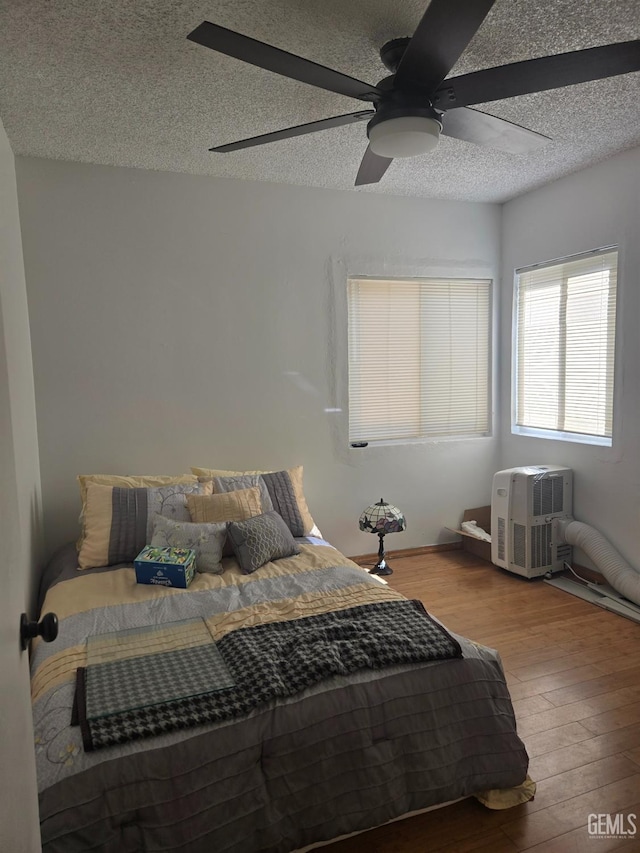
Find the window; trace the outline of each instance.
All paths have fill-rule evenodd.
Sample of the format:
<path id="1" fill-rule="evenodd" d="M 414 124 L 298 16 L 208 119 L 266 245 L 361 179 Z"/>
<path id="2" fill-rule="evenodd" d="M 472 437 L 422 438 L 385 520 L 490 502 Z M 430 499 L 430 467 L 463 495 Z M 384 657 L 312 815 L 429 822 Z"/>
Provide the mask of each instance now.
<path id="1" fill-rule="evenodd" d="M 512 433 L 606 445 L 612 444 L 615 328 L 616 312 L 617 249 L 609 248 L 516 271 L 514 402 Z"/>
<path id="2" fill-rule="evenodd" d="M 349 278 L 348 287 L 349 441 L 409 441 L 429 437 L 486 435 L 489 431 L 491 281 L 485 280 L 399 279 Z"/>

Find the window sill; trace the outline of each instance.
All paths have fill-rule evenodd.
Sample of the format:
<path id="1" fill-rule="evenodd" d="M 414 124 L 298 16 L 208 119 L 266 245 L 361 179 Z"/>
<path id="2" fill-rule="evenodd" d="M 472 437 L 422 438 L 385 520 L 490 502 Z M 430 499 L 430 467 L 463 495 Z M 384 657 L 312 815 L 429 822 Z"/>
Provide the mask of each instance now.
<path id="1" fill-rule="evenodd" d="M 612 447 L 612 442 L 611 437 L 589 435 L 552 430 L 546 430 L 530 427 L 525 427 L 512 425 L 511 430 L 512 434 L 526 437 L 539 438 L 550 440 L 592 445 L 597 446 Z"/>

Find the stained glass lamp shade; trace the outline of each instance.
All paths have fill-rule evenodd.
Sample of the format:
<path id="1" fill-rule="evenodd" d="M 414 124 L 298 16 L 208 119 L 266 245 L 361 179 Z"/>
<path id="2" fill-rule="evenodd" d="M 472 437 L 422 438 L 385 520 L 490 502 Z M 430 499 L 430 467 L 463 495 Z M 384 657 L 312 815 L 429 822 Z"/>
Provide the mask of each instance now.
<path id="1" fill-rule="evenodd" d="M 392 574 L 393 570 L 389 566 L 385 557 L 384 544 L 384 536 L 388 533 L 400 532 L 406 529 L 406 519 L 401 510 L 381 499 L 378 503 L 371 505 L 364 510 L 359 519 L 359 526 L 361 530 L 377 534 L 379 539 L 378 562 L 369 572 L 373 574 L 384 575 Z"/>

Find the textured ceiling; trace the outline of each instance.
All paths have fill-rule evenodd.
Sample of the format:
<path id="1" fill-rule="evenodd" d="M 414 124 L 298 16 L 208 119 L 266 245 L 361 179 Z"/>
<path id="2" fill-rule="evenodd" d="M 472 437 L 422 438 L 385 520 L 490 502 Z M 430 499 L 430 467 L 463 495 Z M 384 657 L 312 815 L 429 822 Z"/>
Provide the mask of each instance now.
<path id="1" fill-rule="evenodd" d="M 389 74 L 379 61 L 378 48 L 389 39 L 413 34 L 428 0 L 127 0 L 0 0 L 0 114 L 15 154 L 96 163 L 389 194 L 483 201 L 503 201 L 640 143 L 640 73 L 492 103 L 479 108 L 552 137 L 553 143 L 526 155 L 503 154 L 443 136 L 437 150 L 420 158 L 395 160 L 379 184 L 354 189 L 353 182 L 367 142 L 365 122 L 233 153 L 208 153 L 211 146 L 368 107 L 361 102 L 293 81 L 216 53 L 186 39 L 188 32 L 206 19 L 374 84 Z M 549 54 L 640 38 L 640 0 L 498 0 L 451 75 Z"/>

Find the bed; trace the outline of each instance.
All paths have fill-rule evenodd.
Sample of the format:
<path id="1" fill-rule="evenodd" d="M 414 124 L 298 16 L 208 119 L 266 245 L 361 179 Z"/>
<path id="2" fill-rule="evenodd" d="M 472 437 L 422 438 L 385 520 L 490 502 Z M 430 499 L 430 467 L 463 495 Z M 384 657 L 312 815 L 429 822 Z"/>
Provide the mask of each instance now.
<path id="1" fill-rule="evenodd" d="M 434 618 L 316 536 L 296 536 L 296 554 L 267 562 L 247 575 L 234 555 L 222 558 L 220 573 L 200 573 L 186 590 L 138 584 L 130 561 L 78 571 L 78 551 L 74 543 L 60 550 L 43 576 L 41 613 L 56 612 L 61 623 L 57 639 L 48 645 L 39 640 L 32 646 L 32 692 L 43 853 L 170 851 L 232 853 L 288 853 L 379 825 L 403 815 L 473 795 L 490 807 L 505 807 L 526 801 L 533 794 L 526 751 L 519 737 L 498 653 L 450 633 Z M 176 631 L 202 635 L 203 626 L 208 637 L 207 653 L 222 649 L 234 686 L 223 680 L 207 695 L 197 685 L 173 694 L 162 677 L 156 687 L 169 690 L 146 706 L 138 700 L 91 715 L 81 688 L 100 650 L 124 636 L 136 638 L 143 659 L 154 661 L 175 648 Z M 264 648 L 275 641 L 288 650 L 278 666 L 288 672 L 285 686 L 273 691 Z M 366 623 L 369 658 L 345 640 Z M 436 652 L 423 652 L 422 630 L 434 635 Z M 181 651 L 202 653 L 201 640 L 188 640 Z M 306 678 L 298 679 L 298 652 Z M 414 637 L 403 626 L 415 623 Z M 314 639 L 305 653 L 306 636 Z"/>

